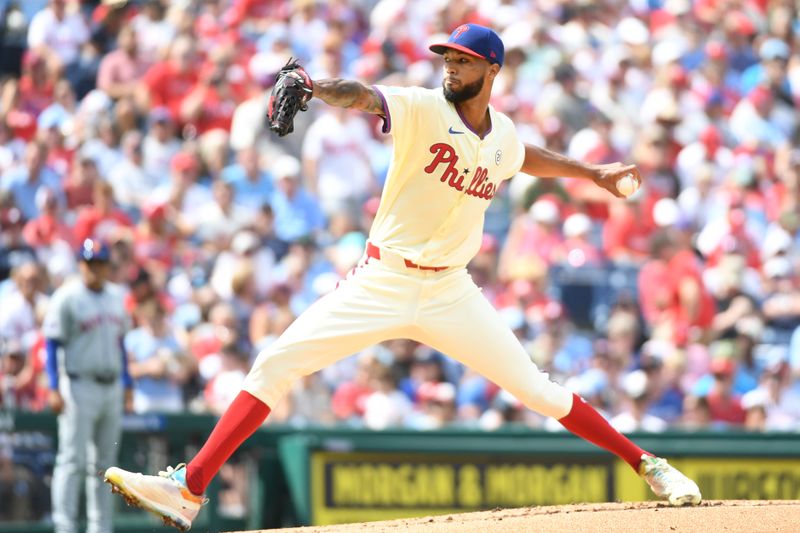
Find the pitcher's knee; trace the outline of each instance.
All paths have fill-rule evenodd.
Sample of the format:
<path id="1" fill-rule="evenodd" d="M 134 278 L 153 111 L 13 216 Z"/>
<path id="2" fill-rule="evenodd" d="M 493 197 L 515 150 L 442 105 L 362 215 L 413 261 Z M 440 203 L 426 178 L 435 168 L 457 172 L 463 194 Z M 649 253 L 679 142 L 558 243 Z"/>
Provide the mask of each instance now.
<path id="1" fill-rule="evenodd" d="M 509 391 L 528 408 L 546 416 L 548 416 L 558 419 L 568 414 L 571 408 L 572 402 L 572 393 L 562 386 L 549 380 L 545 374 L 543 378 L 538 379 L 534 382 L 527 383 L 517 391 Z"/>
<path id="2" fill-rule="evenodd" d="M 242 388 L 271 407 L 275 406 L 278 402 L 288 391 L 292 383 L 307 373 L 298 363 L 300 358 L 287 356 L 279 352 L 272 351 L 268 348 L 260 352 L 253 366 L 247 375 Z"/>

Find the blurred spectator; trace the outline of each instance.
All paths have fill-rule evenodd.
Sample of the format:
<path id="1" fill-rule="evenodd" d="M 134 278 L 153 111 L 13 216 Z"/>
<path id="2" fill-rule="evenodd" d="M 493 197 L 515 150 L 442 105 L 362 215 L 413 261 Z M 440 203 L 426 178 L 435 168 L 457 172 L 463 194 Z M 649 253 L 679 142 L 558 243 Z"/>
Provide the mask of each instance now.
<path id="1" fill-rule="evenodd" d="M 252 210 L 240 204 L 234 203 L 234 197 L 233 184 L 218 180 L 213 183 L 212 188 L 213 199 L 201 205 L 188 216 L 182 219 L 181 224 L 183 232 L 191 235 L 200 242 L 208 244 L 214 249 L 223 250 L 227 247 L 234 234 L 250 225 L 254 215 Z"/>
<path id="2" fill-rule="evenodd" d="M 166 204 L 151 200 L 142 207 L 142 217 L 134 232 L 134 251 L 137 262 L 148 270 L 165 273 L 172 267 L 176 257 L 176 248 L 178 244 L 178 234 L 170 217 L 171 208 Z"/>
<path id="3" fill-rule="evenodd" d="M 169 206 L 175 213 L 189 218 L 196 217 L 201 208 L 209 203 L 212 199 L 211 191 L 205 186 L 198 182 L 200 175 L 200 164 L 195 154 L 183 151 L 176 154 L 170 162 L 170 181 L 159 186 L 153 191 L 150 200 Z"/>
<path id="4" fill-rule="evenodd" d="M 368 429 L 378 430 L 401 426 L 411 410 L 411 404 L 407 397 L 396 387 L 395 379 L 390 369 L 379 364 L 373 370 L 370 383 L 373 391 L 366 399 L 364 405 L 364 424 Z M 451 401 L 455 398 L 453 393 Z"/>
<path id="5" fill-rule="evenodd" d="M 652 240 L 653 258 L 641 270 L 638 281 L 644 315 L 652 328 L 662 328 L 668 339 L 678 345 L 682 345 L 703 335 L 712 322 L 714 315 L 714 304 L 712 296 L 707 290 L 702 279 L 699 262 L 691 249 L 687 247 L 680 233 L 667 229 L 656 235 Z"/>
<path id="6" fill-rule="evenodd" d="M 421 430 L 430 430 L 441 429 L 456 422 L 456 389 L 454 385 L 448 382 L 436 382 L 430 381 L 420 385 L 416 411 L 405 423 L 411 428 Z"/>
<path id="7" fill-rule="evenodd" d="M 26 221 L 38 217 L 40 212 L 35 200 L 37 192 L 43 187 L 47 187 L 59 196 L 59 201 L 63 202 L 62 188 L 58 176 L 49 168 L 45 165 L 46 149 L 42 144 L 34 142 L 29 144 L 26 149 L 24 163 L 9 169 L 2 177 L 0 181 L 0 189 L 10 191 L 15 204 L 20 210 Z"/>
<path id="8" fill-rule="evenodd" d="M 189 378 L 194 369 L 193 361 L 182 352 L 177 340 L 171 333 L 166 322 L 165 311 L 156 299 L 150 299 L 136 308 L 136 317 L 139 327 L 130 331 L 125 335 L 124 344 L 129 356 L 130 375 L 134 380 L 133 408 L 136 413 L 148 413 L 152 412 L 169 413 L 182 412 L 185 408 L 182 386 Z"/>
<path id="9" fill-rule="evenodd" d="M 326 110 L 309 128 L 304 139 L 303 148 L 303 174 L 306 180 L 306 190 L 319 199 L 321 207 L 327 216 L 340 211 L 355 213 L 360 206 L 368 197 L 377 192 L 377 185 L 372 172 L 368 150 L 371 139 L 369 126 L 365 118 L 358 112 L 341 108 L 332 108 Z"/>
<path id="10" fill-rule="evenodd" d="M 242 353 L 235 344 L 224 344 L 220 350 L 219 355 L 220 366 L 208 383 L 204 391 L 204 397 L 209 411 L 218 416 L 224 412 L 233 400 L 238 390 L 240 390 L 249 367 L 249 359 L 246 354 Z"/>
<path id="11" fill-rule="evenodd" d="M 334 392 L 331 402 L 331 408 L 337 420 L 344 422 L 352 422 L 357 420 L 365 414 L 366 402 L 373 391 L 374 383 L 372 377 L 381 365 L 372 355 L 363 355 L 358 358 L 357 365 L 351 379 L 340 382 Z"/>
<path id="12" fill-rule="evenodd" d="M 65 243 L 70 250 L 74 249 L 76 241 L 70 227 L 64 222 L 63 207 L 60 203 L 56 192 L 46 187 L 41 187 L 36 194 L 36 204 L 40 212 L 39 216 L 28 221 L 25 225 L 23 231 L 23 237 L 26 242 L 37 249 L 37 253 L 45 263 L 57 248 L 62 248 Z"/>
<path id="13" fill-rule="evenodd" d="M 132 228 L 133 224 L 128 216 L 120 209 L 116 207 L 113 195 L 115 190 L 110 183 L 103 181 L 93 181 L 91 204 L 80 209 L 73 229 L 77 241 L 81 242 L 90 238 L 110 242 L 113 235 L 119 232 L 119 228 Z M 84 163 L 91 160 L 84 160 Z"/>
<path id="14" fill-rule="evenodd" d="M 256 349 L 265 347 L 283 333 L 294 320 L 296 316 L 290 305 L 291 289 L 286 283 L 276 283 L 272 287 L 267 300 L 256 306 L 251 315 L 248 327 L 250 342 Z"/>
<path id="15" fill-rule="evenodd" d="M 789 334 L 800 325 L 800 286 L 797 271 L 786 257 L 779 256 L 771 259 L 764 264 L 765 288 L 765 298 L 762 304 L 762 308 L 767 324 L 773 328 Z"/>
<path id="16" fill-rule="evenodd" d="M 41 405 L 37 402 L 37 397 L 41 397 L 40 390 L 37 386 L 32 364 L 26 351 L 17 340 L 10 338 L 4 339 L 0 337 L 0 406 L 7 410 L 36 410 L 41 409 Z"/>
<path id="17" fill-rule="evenodd" d="M 587 265 L 597 265 L 602 263 L 604 259 L 599 249 L 590 241 L 591 237 L 592 224 L 590 218 L 586 215 L 582 213 L 575 213 L 566 218 L 563 224 L 562 230 L 565 239 L 563 245 L 565 262 L 572 267 L 578 268 Z"/>
<path id="18" fill-rule="evenodd" d="M 692 431 L 707 429 L 711 428 L 712 420 L 709 404 L 706 397 L 689 395 L 684 399 L 683 410 L 681 425 L 684 429 Z"/>
<path id="19" fill-rule="evenodd" d="M 640 189 L 624 202 L 610 202 L 609 207 L 609 215 L 603 227 L 602 246 L 604 255 L 613 261 L 621 263 L 640 263 L 648 257 L 650 242 L 655 228 L 653 222 L 649 218 L 647 207 L 643 201 L 644 191 Z"/>
<path id="20" fill-rule="evenodd" d="M 147 131 L 142 144 L 143 166 L 146 173 L 153 179 L 163 184 L 170 171 L 170 163 L 181 149 L 181 143 L 175 136 L 175 116 L 167 107 L 155 107 L 149 112 L 148 119 Z"/>
<path id="21" fill-rule="evenodd" d="M 231 59 L 229 52 L 221 48 L 211 49 L 209 61 L 201 68 L 197 78 L 182 97 L 179 108 L 179 116 L 182 122 L 190 126 L 197 137 L 215 129 L 230 130 L 234 111 L 238 102 L 238 96 L 230 82 L 228 73 Z"/>
<path id="22" fill-rule="evenodd" d="M 733 382 L 736 365 L 732 359 L 717 356 L 711 363 L 711 374 L 713 378 L 713 383 L 706 397 L 709 407 L 711 421 L 737 426 L 744 424 L 745 418 L 745 412 L 741 404 L 741 396 L 734 393 Z"/>
<path id="23" fill-rule="evenodd" d="M 117 49 L 104 56 L 100 64 L 97 79 L 97 87 L 113 99 L 130 98 L 134 96 L 139 87 L 139 81 L 145 73 L 147 66 L 145 62 L 139 57 L 136 33 L 132 26 L 124 26 L 119 32 L 117 39 Z"/>
<path id="24" fill-rule="evenodd" d="M 81 47 L 88 41 L 90 36 L 89 31 L 83 19 L 76 9 L 78 3 L 71 0 L 50 0 L 49 5 L 37 13 L 31 21 L 28 32 L 28 44 L 31 49 L 45 56 L 54 69 L 68 74 L 78 62 Z"/>
<path id="25" fill-rule="evenodd" d="M 0 86 L 0 117 L 6 125 L 12 132 L 14 136 L 27 142 L 32 140 L 35 136 L 37 125 L 35 110 L 25 103 L 18 81 L 14 77 L 4 81 Z"/>
<path id="26" fill-rule="evenodd" d="M 611 425 L 620 432 L 626 433 L 635 431 L 662 432 L 667 428 L 667 422 L 662 419 L 647 412 L 650 394 L 648 377 L 644 370 L 636 370 L 624 376 L 622 380 L 622 388 L 626 397 L 626 403 L 624 407 L 624 411 L 610 420 Z"/>
<path id="27" fill-rule="evenodd" d="M 15 267 L 10 274 L 14 287 L 9 290 L 9 294 L 4 294 L 2 308 L 0 308 L 0 339 L 12 340 L 20 344 L 20 349 L 27 349 L 31 347 L 35 340 L 40 323 L 37 317 L 41 317 L 49 299 L 44 292 L 46 283 L 41 267 L 35 262 L 27 262 Z"/>
<path id="28" fill-rule="evenodd" d="M 249 264 L 254 274 L 252 289 L 254 297 L 261 298 L 267 295 L 276 277 L 274 270 L 275 260 L 271 250 L 262 246 L 257 235 L 249 230 L 242 230 L 233 235 L 229 248 L 221 252 L 216 258 L 210 275 L 209 284 L 222 299 L 230 299 L 233 295 L 233 275 L 245 264 Z"/>
<path id="29" fill-rule="evenodd" d="M 775 96 L 769 88 L 762 86 L 758 86 L 748 93 L 746 97 L 739 101 L 731 114 L 730 121 L 732 131 L 737 141 L 743 145 L 758 146 L 774 149 L 788 138 L 788 131 L 771 120 L 775 109 Z"/>
<path id="30" fill-rule="evenodd" d="M 144 0 L 140 12 L 132 19 L 131 24 L 134 29 L 137 40 L 137 48 L 143 60 L 148 64 L 152 64 L 163 58 L 164 53 L 168 50 L 176 34 L 176 28 L 165 18 L 166 6 L 164 0 Z"/>
<path id="31" fill-rule="evenodd" d="M 265 204 L 269 204 L 274 188 L 272 177 L 269 173 L 262 169 L 257 149 L 251 145 L 237 151 L 237 163 L 227 166 L 222 173 L 222 179 L 234 186 L 234 199 L 237 203 L 255 211 L 262 208 Z"/>
<path id="32" fill-rule="evenodd" d="M 61 79 L 56 82 L 53 91 L 53 98 L 49 105 L 38 115 L 37 122 L 37 126 L 39 130 L 46 130 L 51 128 L 55 128 L 61 130 L 68 130 L 74 127 L 75 117 L 77 110 L 77 102 L 74 90 L 66 80 Z"/>
<path id="33" fill-rule="evenodd" d="M 301 377 L 297 380 L 289 394 L 293 408 L 289 422 L 295 426 L 320 425 L 332 425 L 335 420 L 330 408 L 331 394 L 318 373 Z"/>
<path id="34" fill-rule="evenodd" d="M 182 101 L 196 83 L 198 79 L 197 64 L 195 44 L 191 38 L 185 35 L 179 35 L 171 43 L 169 47 L 169 57 L 154 64 L 149 68 L 143 80 L 146 90 L 137 92 L 137 96 L 140 98 L 139 106 L 143 109 L 151 109 L 163 106 L 169 109 L 173 117 L 180 117 Z"/>
<path id="35" fill-rule="evenodd" d="M 112 167 L 107 178 L 112 187 L 114 199 L 128 215 L 138 219 L 141 207 L 145 204 L 151 191 L 159 185 L 159 180 L 156 176 L 145 171 L 143 153 L 143 141 L 142 134 L 135 129 L 124 134 L 121 139 L 122 160 Z"/>
<path id="36" fill-rule="evenodd" d="M 19 81 L 19 88 L 26 108 L 30 109 L 37 115 L 47 107 L 53 98 L 54 85 L 52 76 L 49 70 L 45 56 L 32 50 L 28 50 L 23 57 L 22 66 L 22 75 Z"/>
<path id="37" fill-rule="evenodd" d="M 280 239 L 291 242 L 306 236 L 312 236 L 323 229 L 324 215 L 316 199 L 303 188 L 300 182 L 300 174 L 301 170 L 299 161 L 294 157 L 286 155 L 278 158 L 272 166 L 272 172 L 276 182 L 276 189 L 273 195 L 271 204 L 275 215 L 275 226 L 276 234 Z"/>
<path id="38" fill-rule="evenodd" d="M 563 239 L 560 229 L 561 218 L 559 205 L 552 199 L 542 197 L 532 204 L 528 211 L 519 215 L 513 220 L 508 237 L 501 252 L 499 268 L 502 276 L 506 278 L 516 262 L 540 261 L 547 265 L 560 261 L 563 257 Z"/>

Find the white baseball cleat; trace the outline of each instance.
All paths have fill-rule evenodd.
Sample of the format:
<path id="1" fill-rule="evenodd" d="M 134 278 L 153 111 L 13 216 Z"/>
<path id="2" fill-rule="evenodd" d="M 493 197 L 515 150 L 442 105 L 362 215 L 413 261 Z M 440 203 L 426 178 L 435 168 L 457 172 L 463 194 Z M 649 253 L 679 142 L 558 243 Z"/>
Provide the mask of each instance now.
<path id="1" fill-rule="evenodd" d="M 695 505 L 699 504 L 702 498 L 697 484 L 668 463 L 666 459 L 643 454 L 639 468 L 639 475 L 643 477 L 656 495 L 667 499 L 672 506 Z"/>
<path id="2" fill-rule="evenodd" d="M 144 509 L 158 516 L 166 524 L 183 531 L 188 531 L 204 503 L 208 501 L 204 496 L 194 495 L 187 487 L 185 478 L 186 472 L 185 464 L 180 464 L 175 468 L 167 467 L 167 471 L 160 471 L 158 476 L 144 475 L 140 473 L 134 473 L 115 467 L 108 468 L 105 473 L 105 481 L 111 485 L 112 492 L 121 494 L 128 504 Z"/>

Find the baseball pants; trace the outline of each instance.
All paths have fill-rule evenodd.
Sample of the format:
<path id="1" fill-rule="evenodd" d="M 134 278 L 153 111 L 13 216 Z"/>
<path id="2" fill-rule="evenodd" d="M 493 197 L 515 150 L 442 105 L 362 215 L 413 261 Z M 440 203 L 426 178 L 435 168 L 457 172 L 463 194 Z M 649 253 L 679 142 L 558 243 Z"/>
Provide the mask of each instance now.
<path id="1" fill-rule="evenodd" d="M 348 277 L 333 291 L 312 304 L 275 342 L 259 353 L 245 381 L 243 389 L 273 408 L 296 379 L 316 371 L 372 345 L 394 338 L 408 338 L 427 345 L 462 362 L 512 394 L 532 410 L 559 419 L 568 414 L 572 405 L 572 393 L 548 378 L 548 374 L 538 369 L 515 336 L 475 284 L 465 268 L 450 268 L 438 272 L 407 267 L 401 257 L 381 251 L 380 261 L 366 256 Z"/>
<path id="2" fill-rule="evenodd" d="M 86 489 L 88 533 L 109 533 L 113 531 L 112 520 L 112 493 L 102 486 L 102 473 L 117 462 L 118 449 L 121 437 L 121 426 L 123 411 L 123 389 L 120 381 L 110 385 L 100 384 L 90 379 L 72 380 L 63 375 L 59 387 L 66 406 L 58 418 L 58 434 L 59 442 L 52 484 L 53 516 L 56 533 L 77 533 L 79 529 L 78 523 L 80 495 L 84 484 Z"/>

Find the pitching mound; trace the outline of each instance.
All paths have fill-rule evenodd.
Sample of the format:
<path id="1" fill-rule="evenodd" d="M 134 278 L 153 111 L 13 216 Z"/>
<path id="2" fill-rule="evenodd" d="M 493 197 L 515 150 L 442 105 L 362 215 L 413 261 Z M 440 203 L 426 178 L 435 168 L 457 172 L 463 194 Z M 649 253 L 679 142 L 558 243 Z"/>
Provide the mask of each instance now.
<path id="1" fill-rule="evenodd" d="M 463 514 L 332 526 L 269 530 L 274 532 L 321 533 L 342 533 L 356 531 L 398 533 L 414 532 L 435 533 L 489 533 L 510 532 L 561 533 L 568 532 L 591 533 L 645 532 L 650 533 L 697 532 L 800 533 L 800 501 L 707 501 L 696 507 L 672 508 L 663 503 L 647 502 L 591 504 L 497 510 Z"/>

